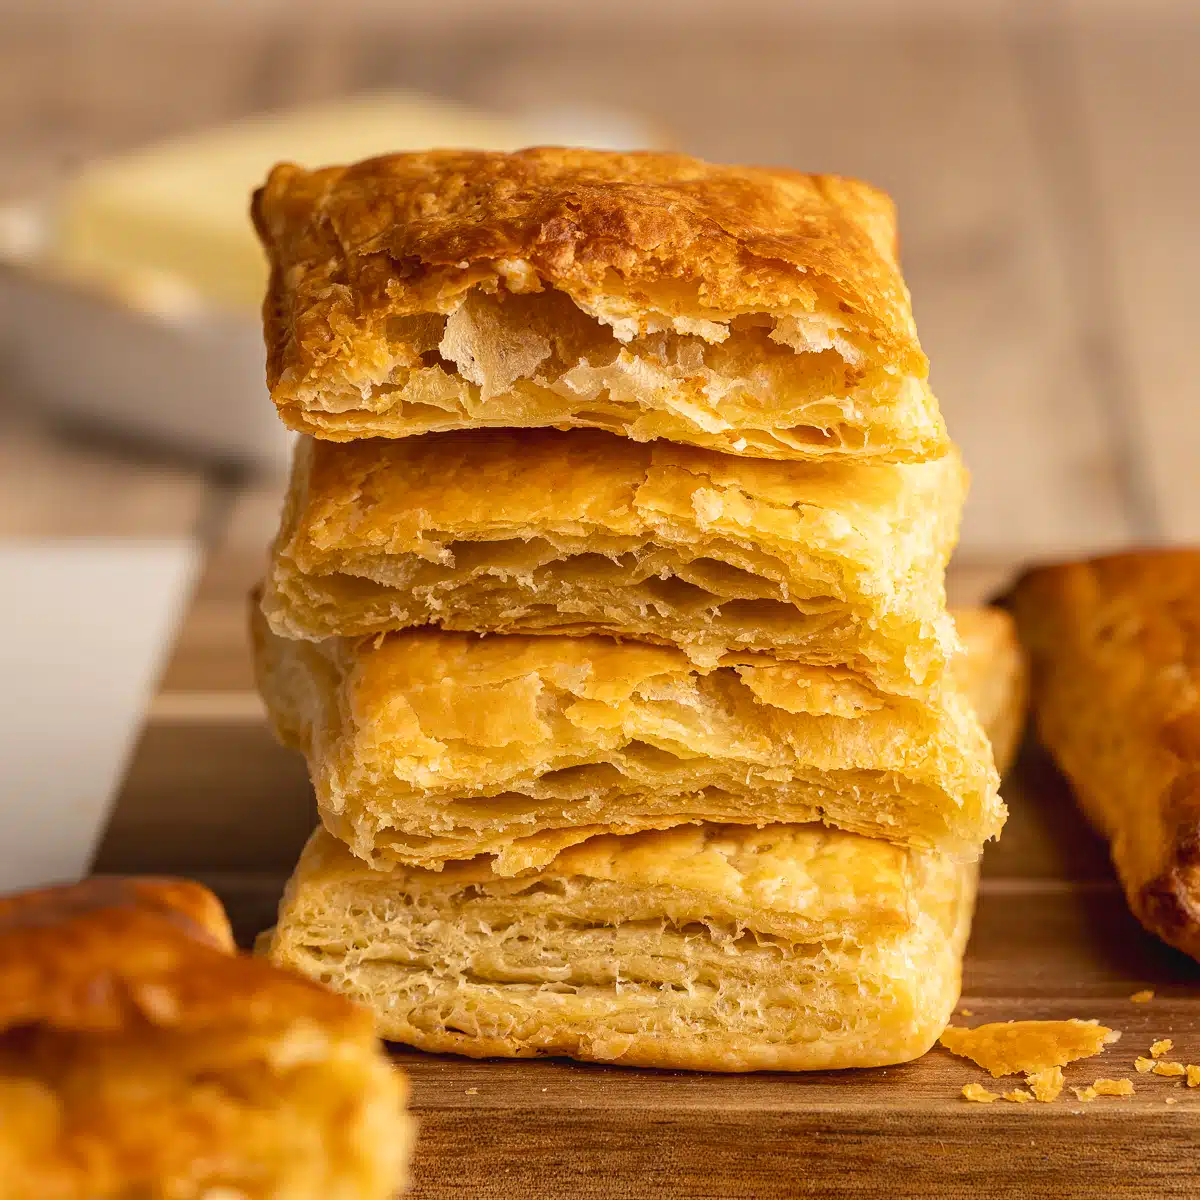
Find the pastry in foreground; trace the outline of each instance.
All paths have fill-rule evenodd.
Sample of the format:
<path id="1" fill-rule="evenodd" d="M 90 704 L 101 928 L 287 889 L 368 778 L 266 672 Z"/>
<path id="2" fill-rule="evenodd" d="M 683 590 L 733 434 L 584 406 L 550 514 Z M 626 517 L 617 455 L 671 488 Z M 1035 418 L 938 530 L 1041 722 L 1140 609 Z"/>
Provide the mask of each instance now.
<path id="1" fill-rule="evenodd" d="M 386 1200 L 402 1185 L 414 1128 L 404 1110 L 405 1081 L 382 1054 L 369 1012 L 295 974 L 235 952 L 228 924 L 217 898 L 197 884 L 173 880 L 96 878 L 77 885 L 44 889 L 0 899 L 0 1194 L 7 1200 L 208 1200 L 259 1197 L 285 1200 Z"/>
<path id="2" fill-rule="evenodd" d="M 753 827 L 705 824 L 625 836 L 601 835 L 563 851 L 542 868 L 506 879 L 485 858 L 449 864 L 440 872 L 402 867 L 373 871 L 322 829 L 314 834 L 287 889 L 269 951 L 273 957 L 371 1005 L 385 1036 L 426 1049 L 481 1056 L 559 1054 L 631 1065 L 712 1070 L 807 1069 L 879 1065 L 917 1057 L 939 1036 L 957 1000 L 961 956 L 969 925 L 977 866 L 812 824 Z M 1009 619 L 1002 613 L 966 611 L 957 616 L 970 652 L 961 675 L 988 731 L 1017 727 L 1024 677 Z M 1012 738 L 998 746 L 1000 768 L 1007 767 Z"/>
<path id="3" fill-rule="evenodd" d="M 951 676 L 928 703 L 886 695 L 849 671 L 811 667 L 748 654 L 733 664 L 704 671 L 676 649 L 593 637 L 478 636 L 424 628 L 373 639 L 288 640 L 271 633 L 256 604 L 252 616 L 257 681 L 279 738 L 307 755 L 323 824 L 363 859 L 427 866 L 492 852 L 503 874 L 544 862 L 553 851 L 601 832 L 628 833 L 702 821 L 754 824 L 819 821 L 845 829 L 972 858 L 1005 820 L 990 748 L 971 708 Z"/>
<path id="4" fill-rule="evenodd" d="M 281 163 L 254 197 L 253 216 L 272 268 L 264 311 L 269 387 L 282 418 L 293 428 L 325 438 L 396 437 L 471 427 L 594 427 L 643 441 L 661 438 L 754 457 L 798 459 L 846 455 L 907 462 L 941 454 L 948 444 L 896 256 L 895 214 L 887 195 L 858 181 L 777 169 L 718 166 L 676 154 L 537 148 L 511 154 L 448 150 L 393 155 L 316 171 Z"/>
<path id="5" fill-rule="evenodd" d="M 1040 737 L 1070 781 L 1082 810 L 1109 842 L 1114 864 L 1133 913 L 1152 933 L 1200 960 L 1200 550 L 1166 550 L 1128 553 L 1031 570 L 1017 582 L 1010 599 L 1032 666 L 1034 712 Z"/>
<path id="6" fill-rule="evenodd" d="M 964 498 L 965 473 L 956 454 L 919 464 L 785 463 L 734 457 L 665 442 L 642 445 L 596 430 L 476 430 L 400 440 L 369 439 L 342 444 L 302 439 L 264 593 L 264 610 L 277 633 L 292 637 L 370 634 L 433 623 L 446 628 L 494 633 L 602 633 L 679 646 L 694 660 L 713 665 L 728 651 L 765 650 L 781 658 L 858 670 L 886 690 L 915 695 L 937 681 L 954 647 L 942 580 Z"/>

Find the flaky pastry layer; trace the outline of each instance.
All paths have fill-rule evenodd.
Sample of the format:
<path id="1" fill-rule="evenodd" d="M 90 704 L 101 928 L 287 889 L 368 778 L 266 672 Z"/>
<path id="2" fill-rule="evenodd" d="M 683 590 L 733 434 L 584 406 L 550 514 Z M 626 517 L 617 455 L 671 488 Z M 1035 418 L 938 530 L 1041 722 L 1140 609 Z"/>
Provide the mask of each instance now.
<path id="1" fill-rule="evenodd" d="M 1200 550 L 1172 550 L 1129 553 L 1032 570 L 1018 582 L 1010 599 L 1033 667 L 1033 704 L 1039 734 L 1072 784 L 1077 800 L 1089 819 L 1109 841 L 1112 858 L 1132 911 L 1151 932 L 1200 960 Z"/>
<path id="2" fill-rule="evenodd" d="M 373 439 L 340 445 L 305 438 L 298 446 L 283 520 L 265 587 L 263 608 L 275 632 L 291 637 L 362 635 L 433 623 L 452 629 L 508 633 L 604 633 L 679 646 L 694 660 L 711 666 L 731 651 L 760 650 L 814 665 L 853 667 L 885 690 L 916 695 L 939 679 L 955 643 L 944 609 L 943 572 L 956 535 L 966 479 L 957 455 L 911 466 L 780 463 L 743 459 L 665 443 L 643 446 L 593 430 L 470 431 L 396 441 Z"/>
<path id="3" fill-rule="evenodd" d="M 269 385 L 282 418 L 294 428 L 331 440 L 416 434 L 479 426 L 600 428 L 641 441 L 662 438 L 753 457 L 804 458 L 850 455 L 897 461 L 937 456 L 948 444 L 895 254 L 895 213 L 886 195 L 858 181 L 779 170 L 711 165 L 682 155 L 539 148 L 507 154 L 455 150 L 400 154 L 318 171 L 278 165 L 255 197 L 254 218 L 273 269 L 264 311 Z"/>
<path id="4" fill-rule="evenodd" d="M 753 827 L 708 825 L 623 836 L 599 836 L 562 852 L 546 867 L 504 879 L 484 860 L 450 864 L 442 872 L 400 867 L 374 871 L 323 830 L 314 834 L 288 886 L 269 955 L 373 1008 L 384 1036 L 425 1049 L 479 1056 L 561 1055 L 625 1065 L 722 1071 L 827 1069 L 900 1063 L 926 1052 L 943 1028 L 958 997 L 960 966 L 974 895 L 976 865 L 812 825 Z"/>
<path id="5" fill-rule="evenodd" d="M 545 861 L 547 837 L 555 849 L 599 832 L 633 832 L 704 820 L 752 824 L 813 821 L 974 858 L 984 840 L 998 833 L 1005 816 L 989 746 L 969 704 L 951 678 L 927 704 L 886 695 L 855 674 L 746 654 L 736 665 L 700 668 L 675 649 L 596 638 L 485 636 L 420 629 L 373 639 L 290 640 L 273 635 L 255 604 L 252 621 L 258 683 L 279 737 L 307 755 L 324 824 L 364 859 L 426 866 L 492 852 L 504 873 Z"/>
<path id="6" fill-rule="evenodd" d="M 413 1131 L 404 1110 L 405 1082 L 381 1054 L 368 1012 L 294 974 L 235 953 L 221 905 L 200 886 L 179 881 L 101 879 L 0 899 L 0 1193 L 8 1200 L 210 1200 L 214 1197 L 272 1197 L 278 1200 L 385 1200 L 402 1184 Z"/>

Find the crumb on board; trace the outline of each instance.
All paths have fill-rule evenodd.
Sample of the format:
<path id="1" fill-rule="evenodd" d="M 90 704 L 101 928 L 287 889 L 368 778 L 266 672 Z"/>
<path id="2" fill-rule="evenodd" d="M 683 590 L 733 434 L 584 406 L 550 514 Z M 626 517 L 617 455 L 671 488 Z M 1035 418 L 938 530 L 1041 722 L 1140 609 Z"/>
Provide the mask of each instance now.
<path id="1" fill-rule="evenodd" d="M 1134 993 L 1128 998 L 1134 1003 L 1147 1003 L 1153 999 L 1155 994 L 1152 989 L 1144 989 Z"/>
<path id="2" fill-rule="evenodd" d="M 973 1010 L 966 1008 L 960 1008 L 958 1011 L 959 1015 L 970 1017 L 974 1015 Z"/>
<path id="3" fill-rule="evenodd" d="M 1133 1095 L 1135 1091 L 1133 1081 L 1127 1078 L 1115 1079 L 1102 1078 L 1094 1081 L 1091 1088 L 1098 1096 L 1115 1096 L 1120 1097 Z"/>
<path id="4" fill-rule="evenodd" d="M 1061 1094 L 1064 1084 L 1064 1079 L 1061 1067 L 1053 1066 L 1026 1075 L 1026 1082 L 1030 1087 L 1036 1100 L 1045 1103 L 1053 1102 Z"/>
<path id="5" fill-rule="evenodd" d="M 1200 1066 L 1188 1064 L 1186 1068 L 1187 1087 L 1191 1088 L 1200 1086 Z"/>
<path id="6" fill-rule="evenodd" d="M 1154 1059 L 1159 1059 L 1173 1048 L 1174 1045 L 1173 1040 L 1168 1038 L 1156 1041 L 1150 1046 L 1150 1056 Z"/>
<path id="7" fill-rule="evenodd" d="M 1074 1087 L 1072 1089 L 1078 1101 L 1087 1103 L 1095 1100 L 1097 1095 L 1095 1088 L 1091 1086 L 1087 1086 L 1082 1088 Z"/>
<path id="8" fill-rule="evenodd" d="M 1154 1068 L 1155 1064 L 1154 1060 L 1143 1056 L 1138 1056 L 1135 1060 L 1134 1065 L 1137 1072 L 1142 1073 L 1150 1072 Z"/>
<path id="9" fill-rule="evenodd" d="M 963 1086 L 961 1094 L 966 1100 L 981 1103 L 992 1103 L 1000 1098 L 999 1094 L 988 1090 L 978 1083 L 969 1083 Z"/>
<path id="10" fill-rule="evenodd" d="M 1071 1020 L 997 1022 L 978 1026 L 973 1029 L 951 1026 L 941 1034 L 940 1044 L 951 1052 L 967 1058 L 989 1071 L 994 1078 L 1011 1074 L 1031 1074 L 1097 1054 L 1120 1037 L 1120 1033 L 1091 1020 Z"/>
<path id="11" fill-rule="evenodd" d="M 1151 1071 L 1156 1075 L 1168 1077 L 1177 1077 L 1186 1075 L 1186 1069 L 1183 1063 L 1178 1062 L 1161 1060 L 1154 1063 Z"/>
<path id="12" fill-rule="evenodd" d="M 474 1087 L 466 1089 L 465 1094 L 468 1095 L 476 1095 L 479 1093 L 479 1089 L 477 1087 Z"/>
<path id="13" fill-rule="evenodd" d="M 1002 1098 L 1006 1101 L 1022 1104 L 1031 1102 L 1035 1100 L 1034 1094 L 1030 1091 L 1018 1088 L 1004 1093 Z"/>
<path id="14" fill-rule="evenodd" d="M 1178 1103 L 1179 1101 L 1178 1097 L 1166 1097 L 1164 1102 L 1169 1105 L 1173 1105 Z"/>

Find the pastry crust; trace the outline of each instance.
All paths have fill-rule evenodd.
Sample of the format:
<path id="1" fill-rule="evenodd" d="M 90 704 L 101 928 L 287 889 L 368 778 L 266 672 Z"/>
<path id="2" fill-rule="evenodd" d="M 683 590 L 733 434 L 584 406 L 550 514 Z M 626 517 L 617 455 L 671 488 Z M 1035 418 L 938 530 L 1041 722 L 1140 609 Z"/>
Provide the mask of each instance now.
<path id="1" fill-rule="evenodd" d="M 1129 553 L 1031 570 L 1016 584 L 1010 601 L 1032 663 L 1034 709 L 1039 735 L 1070 781 L 1082 810 L 1108 841 L 1116 870 L 1134 915 L 1160 938 L 1200 960 L 1200 551 L 1174 550 Z"/>
<path id="2" fill-rule="evenodd" d="M 325 438 L 396 437 L 475 426 L 590 426 L 644 441 L 662 438 L 749 456 L 792 459 L 851 455 L 903 462 L 938 455 L 948 445 L 896 258 L 894 210 L 884 193 L 854 180 L 775 169 L 718 166 L 677 154 L 605 152 L 542 147 L 513 153 L 441 151 L 392 155 L 316 172 L 281 163 L 254 197 L 253 216 L 272 267 L 264 313 L 269 386 L 282 418 L 293 428 Z"/>
<path id="3" fill-rule="evenodd" d="M 345 1200 L 391 1196 L 403 1177 L 413 1130 L 403 1108 L 405 1084 L 380 1052 L 369 1013 L 308 981 L 236 952 L 220 902 L 198 884 L 172 880 L 102 878 L 0 899 L 0 1188 L 6 1200 L 99 1200 L 136 1195 L 153 1200 L 199 1200 L 216 1195 L 276 1197 L 280 1200 Z"/>
<path id="4" fill-rule="evenodd" d="M 934 1043 L 958 999 L 961 958 L 973 905 L 976 865 L 812 825 L 766 827 L 707 825 L 623 836 L 600 836 L 561 852 L 546 868 L 502 878 L 482 859 L 449 865 L 441 872 L 402 867 L 373 871 L 321 828 L 313 835 L 287 888 L 269 950 L 272 959 L 323 981 L 374 1009 L 384 1036 L 425 1050 L 483 1057 L 557 1055 L 634 1066 L 716 1071 L 801 1070 L 875 1066 L 915 1059 Z"/>
<path id="5" fill-rule="evenodd" d="M 485 430 L 393 441 L 373 439 L 340 445 L 304 438 L 297 448 L 287 503 L 264 592 L 264 610 L 275 632 L 292 638 L 371 634 L 427 624 L 476 632 L 555 634 L 604 633 L 681 647 L 695 661 L 712 666 L 731 651 L 762 650 L 809 664 L 852 667 L 886 690 L 917 695 L 938 680 L 955 644 L 944 610 L 943 576 L 964 498 L 966 476 L 956 455 L 912 465 L 799 464 L 735 458 L 663 442 L 643 445 L 591 430 Z"/>
<path id="6" fill-rule="evenodd" d="M 365 859 L 430 867 L 484 853 L 496 854 L 503 874 L 543 862 L 552 850 L 601 832 L 629 832 L 704 821 L 756 824 L 814 821 L 972 859 L 1002 825 L 1005 813 L 987 740 L 968 702 L 951 679 L 927 703 L 889 696 L 847 670 L 814 668 L 754 654 L 706 671 L 674 649 L 593 637 L 484 637 L 423 628 L 372 639 L 287 640 L 271 633 L 257 604 L 251 606 L 258 684 L 280 739 L 306 753 L 324 825 Z"/>

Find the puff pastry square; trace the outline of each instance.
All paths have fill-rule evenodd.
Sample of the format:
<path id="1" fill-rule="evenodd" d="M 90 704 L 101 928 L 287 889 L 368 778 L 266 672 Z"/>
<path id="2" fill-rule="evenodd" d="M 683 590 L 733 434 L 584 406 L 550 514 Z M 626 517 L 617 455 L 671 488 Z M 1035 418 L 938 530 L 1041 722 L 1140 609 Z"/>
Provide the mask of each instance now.
<path id="1" fill-rule="evenodd" d="M 404 1110 L 405 1081 L 382 1054 L 369 1012 L 295 974 L 236 953 L 221 904 L 205 888 L 183 881 L 99 879 L 0 899 L 0 1194 L 7 1200 L 209 1200 L 268 1196 L 278 1200 L 386 1200 L 403 1184 L 413 1128 Z"/>
<path id="2" fill-rule="evenodd" d="M 885 1065 L 918 1057 L 939 1037 L 958 998 L 961 956 L 969 928 L 977 866 L 814 825 L 738 826 L 708 824 L 625 836 L 601 835 L 564 851 L 545 867 L 510 879 L 497 875 L 484 859 L 448 865 L 442 872 L 403 867 L 374 871 L 322 829 L 314 834 L 285 893 L 276 930 L 268 943 L 270 956 L 372 1007 L 384 1037 L 428 1050 L 482 1057 L 556 1055 L 635 1066 L 723 1071 L 828 1069 Z"/>
<path id="3" fill-rule="evenodd" d="M 682 155 L 539 148 L 508 154 L 459 150 L 398 154 L 316 172 L 281 163 L 254 197 L 253 216 L 272 268 L 264 314 L 270 392 L 287 425 L 322 438 L 398 437 L 470 427 L 592 426 L 643 441 L 660 438 L 753 457 L 793 459 L 850 456 L 905 462 L 938 455 L 948 444 L 896 256 L 895 210 L 886 195 L 859 181 L 783 170 L 712 165 Z"/>
<path id="4" fill-rule="evenodd" d="M 545 634 L 603 633 L 680 646 L 696 661 L 712 666 L 730 651 L 760 650 L 815 665 L 852 666 L 885 690 L 916 695 L 939 678 L 955 644 L 944 610 L 943 576 L 964 498 L 966 475 L 956 454 L 920 464 L 784 463 L 733 457 L 664 442 L 642 445 L 595 430 L 480 430 L 393 441 L 370 439 L 341 445 L 303 438 L 295 456 L 291 486 L 264 593 L 264 609 L 276 633 L 307 638 L 375 633 L 431 623 L 452 629 Z"/>
<path id="5" fill-rule="evenodd" d="M 1039 734 L 1071 783 L 1082 810 L 1106 838 L 1130 908 L 1148 930 L 1200 960 L 1200 550 L 1173 550 L 1129 553 L 1041 568 L 1027 573 L 1015 587 L 1010 600 L 1032 662 L 1034 711 Z"/>
<path id="6" fill-rule="evenodd" d="M 502 874 L 545 861 L 548 834 L 554 849 L 599 832 L 630 832 L 702 821 L 755 824 L 815 821 L 973 859 L 984 840 L 998 833 L 1005 816 L 989 746 L 972 710 L 952 678 L 926 703 L 885 694 L 848 670 L 811 667 L 754 654 L 712 669 L 699 668 L 677 649 L 592 637 L 475 635 L 422 628 L 371 639 L 331 639 L 318 643 L 277 637 L 253 603 L 252 622 L 258 683 L 279 737 L 306 754 L 324 824 L 364 859 L 431 867 L 483 853 L 496 854 Z"/>

